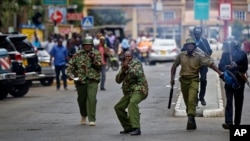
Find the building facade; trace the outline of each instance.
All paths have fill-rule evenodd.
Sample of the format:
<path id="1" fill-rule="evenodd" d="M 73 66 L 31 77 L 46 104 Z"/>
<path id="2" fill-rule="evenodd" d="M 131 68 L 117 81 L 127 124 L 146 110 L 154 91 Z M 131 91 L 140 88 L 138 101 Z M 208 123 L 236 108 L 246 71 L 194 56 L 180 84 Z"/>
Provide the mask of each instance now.
<path id="1" fill-rule="evenodd" d="M 202 20 L 202 21 L 194 19 L 194 0 L 84 0 L 84 15 L 88 15 L 88 10 L 93 9 L 120 9 L 125 12 L 127 17 L 132 19 L 125 27 L 125 33 L 132 36 L 132 38 L 137 38 L 141 34 L 153 36 L 155 27 L 156 24 L 157 37 L 172 38 L 176 39 L 179 44 L 182 44 L 189 35 L 189 30 L 193 27 L 197 25 L 201 25 L 204 30 L 203 36 L 216 38 L 218 39 L 223 37 L 223 30 L 224 22 L 219 19 L 219 14 L 218 10 L 220 1 L 224 1 L 222 0 L 210 0 L 210 5 L 209 16 L 208 20 Z M 246 24 L 250 23 L 250 18 L 248 2 L 250 4 L 250 0 L 232 0 L 232 14 L 233 20 L 238 20 Z M 158 8 L 158 3 L 154 8 L 154 2 L 160 3 Z M 155 14 L 153 8 L 157 9 Z M 229 21 L 229 26 L 231 22 L 233 21 Z M 228 2 L 229 0 L 223 0 Z"/>

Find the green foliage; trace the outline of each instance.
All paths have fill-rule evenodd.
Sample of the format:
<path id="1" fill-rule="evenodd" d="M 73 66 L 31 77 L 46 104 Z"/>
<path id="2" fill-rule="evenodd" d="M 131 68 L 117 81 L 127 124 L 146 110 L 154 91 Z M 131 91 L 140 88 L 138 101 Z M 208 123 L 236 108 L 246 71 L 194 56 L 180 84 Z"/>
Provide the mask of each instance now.
<path id="1" fill-rule="evenodd" d="M 95 20 L 94 24 L 95 26 L 106 25 L 124 25 L 128 23 L 128 22 L 132 20 L 131 19 L 127 19 L 125 16 L 124 11 L 117 9 L 99 9 L 95 10 L 90 10 L 88 11 L 89 15 L 89 16 L 93 16 L 94 18 L 94 22 Z"/>
<path id="2" fill-rule="evenodd" d="M 76 10 L 76 12 L 82 12 L 84 4 L 83 6 L 83 0 L 69 0 L 69 3 L 67 4 L 72 5 L 77 5 L 78 6 Z"/>
<path id="3" fill-rule="evenodd" d="M 232 25 L 232 34 L 235 38 L 236 40 L 240 41 L 244 38 L 242 32 L 244 29 L 244 25 L 239 21 L 234 21 L 234 23 Z"/>

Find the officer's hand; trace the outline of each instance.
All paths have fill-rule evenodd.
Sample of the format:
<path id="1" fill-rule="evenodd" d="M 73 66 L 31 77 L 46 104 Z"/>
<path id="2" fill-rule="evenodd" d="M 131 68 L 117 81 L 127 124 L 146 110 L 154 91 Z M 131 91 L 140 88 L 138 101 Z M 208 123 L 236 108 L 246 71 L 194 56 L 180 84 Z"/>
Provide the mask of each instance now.
<path id="1" fill-rule="evenodd" d="M 122 70 L 125 71 L 128 69 L 128 61 L 126 59 L 122 64 Z"/>
<path id="2" fill-rule="evenodd" d="M 94 59 L 94 53 L 93 52 L 89 52 L 88 55 L 91 59 Z"/>

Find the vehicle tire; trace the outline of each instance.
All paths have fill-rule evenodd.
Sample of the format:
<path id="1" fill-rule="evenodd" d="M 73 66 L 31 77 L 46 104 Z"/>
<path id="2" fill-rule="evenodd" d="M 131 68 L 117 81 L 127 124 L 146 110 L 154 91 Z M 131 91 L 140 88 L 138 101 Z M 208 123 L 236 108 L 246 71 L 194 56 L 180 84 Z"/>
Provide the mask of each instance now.
<path id="1" fill-rule="evenodd" d="M 54 78 L 53 77 L 51 78 L 45 78 L 40 80 L 40 83 L 44 86 L 51 86 L 53 83 Z"/>
<path id="2" fill-rule="evenodd" d="M 28 93 L 26 92 L 28 92 L 31 85 L 31 82 L 29 81 L 25 83 L 20 85 L 15 85 L 10 88 L 10 95 L 12 95 L 14 97 L 22 97 Z"/>
<path id="3" fill-rule="evenodd" d="M 7 96 L 9 92 L 9 88 L 5 86 L 0 86 L 0 100 L 2 100 L 7 97 Z"/>
<path id="4" fill-rule="evenodd" d="M 149 61 L 149 65 L 156 65 L 156 62 L 154 61 Z"/>
<path id="5" fill-rule="evenodd" d="M 116 61 L 112 61 L 111 64 L 111 66 L 112 70 L 117 71 L 119 68 L 119 62 L 115 60 Z"/>

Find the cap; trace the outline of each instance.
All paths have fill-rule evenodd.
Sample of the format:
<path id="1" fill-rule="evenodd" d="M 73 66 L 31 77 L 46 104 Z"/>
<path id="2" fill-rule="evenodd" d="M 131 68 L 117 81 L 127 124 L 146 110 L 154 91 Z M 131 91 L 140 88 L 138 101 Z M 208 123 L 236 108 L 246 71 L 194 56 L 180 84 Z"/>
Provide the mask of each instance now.
<path id="1" fill-rule="evenodd" d="M 87 39 L 89 38 L 83 40 L 83 45 L 93 45 L 93 40 L 91 39 Z"/>

